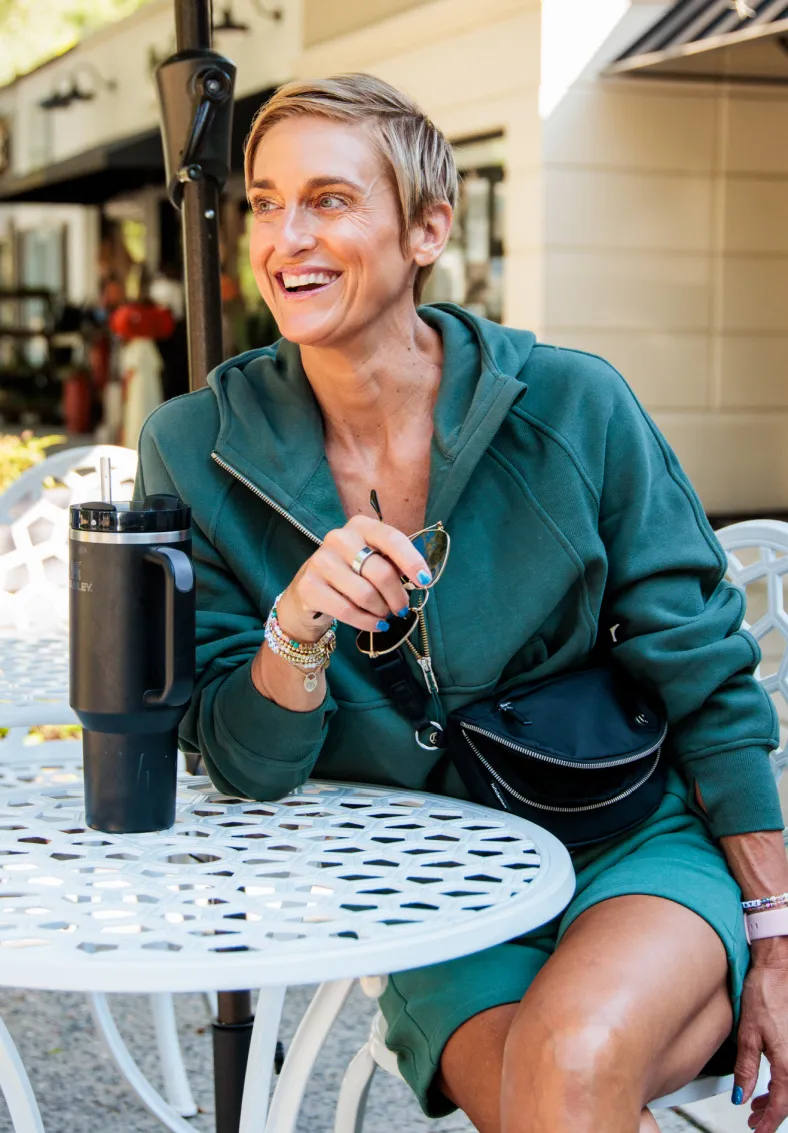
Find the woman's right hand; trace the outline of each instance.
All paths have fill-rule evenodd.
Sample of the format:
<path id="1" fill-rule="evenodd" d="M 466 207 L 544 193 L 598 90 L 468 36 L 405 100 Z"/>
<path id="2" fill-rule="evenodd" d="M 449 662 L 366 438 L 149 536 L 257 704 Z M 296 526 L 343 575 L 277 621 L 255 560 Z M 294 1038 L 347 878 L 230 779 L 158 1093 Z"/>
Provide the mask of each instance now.
<path id="1" fill-rule="evenodd" d="M 305 562 L 283 594 L 277 606 L 278 623 L 288 635 L 301 642 L 315 641 L 324 633 L 333 618 L 364 631 L 382 631 L 382 624 L 393 616 L 405 616 L 409 607 L 409 599 L 400 577 L 408 578 L 416 587 L 427 585 L 431 577 L 426 561 L 402 532 L 374 518 L 358 515 L 350 519 L 343 527 L 330 531 L 317 551 Z M 378 552 L 364 560 L 361 576 L 353 571 L 352 563 L 357 553 L 366 546 Z"/>

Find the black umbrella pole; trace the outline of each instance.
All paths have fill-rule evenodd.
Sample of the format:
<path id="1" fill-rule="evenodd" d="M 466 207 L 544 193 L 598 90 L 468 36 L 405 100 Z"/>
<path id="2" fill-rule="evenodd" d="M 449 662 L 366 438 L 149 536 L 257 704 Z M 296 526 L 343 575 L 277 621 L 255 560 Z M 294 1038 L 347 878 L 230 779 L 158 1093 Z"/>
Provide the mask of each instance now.
<path id="1" fill-rule="evenodd" d="M 204 177 L 184 184 L 182 208 L 182 226 L 185 278 L 190 388 L 194 390 L 205 385 L 209 371 L 221 362 L 223 357 L 222 328 L 222 312 L 219 247 L 219 190 L 215 181 Z"/>
<path id="2" fill-rule="evenodd" d="M 212 0 L 175 0 L 175 17 L 177 50 L 211 49 L 212 44 Z"/>
<path id="3" fill-rule="evenodd" d="M 218 997 L 217 1017 L 213 1024 L 214 1091 L 215 1097 L 215 1133 L 239 1133 L 246 1070 L 254 1022 L 250 992 L 237 992 L 219 992 Z"/>
<path id="4" fill-rule="evenodd" d="M 204 171 L 187 164 L 197 156 L 182 154 L 181 160 L 186 169 L 182 169 L 180 178 L 183 185 L 182 224 L 189 361 L 190 388 L 194 390 L 206 385 L 207 375 L 222 359 L 222 306 L 220 282 L 219 239 L 219 186 L 213 176 L 206 176 Z M 212 49 L 212 0 L 175 0 L 176 45 L 179 54 L 191 53 L 207 55 Z M 195 178 L 186 178 L 187 171 L 195 174 Z"/>
<path id="5" fill-rule="evenodd" d="M 212 0 L 174 0 L 177 51 L 157 69 L 156 78 L 160 104 L 168 197 L 175 208 L 181 208 L 189 359 L 190 389 L 206 385 L 208 372 L 222 361 L 222 311 L 219 248 L 219 196 L 230 171 L 230 146 L 235 68 L 232 62 L 212 50 Z M 216 1109 L 216 1133 L 238 1133 L 245 1075 L 253 1024 L 250 992 L 220 993 L 214 1031 L 214 1058 Z"/>

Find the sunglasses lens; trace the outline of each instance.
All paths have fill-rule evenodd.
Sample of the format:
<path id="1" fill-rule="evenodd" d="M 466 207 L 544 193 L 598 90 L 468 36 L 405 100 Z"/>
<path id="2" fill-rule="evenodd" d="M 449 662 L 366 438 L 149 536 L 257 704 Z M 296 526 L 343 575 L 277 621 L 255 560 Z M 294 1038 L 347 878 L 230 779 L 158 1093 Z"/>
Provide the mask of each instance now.
<path id="1" fill-rule="evenodd" d="M 404 618 L 391 618 L 389 631 L 377 632 L 359 631 L 356 640 L 357 648 L 363 653 L 370 655 L 384 654 L 398 648 L 412 632 L 418 621 L 418 610 L 411 610 Z"/>
<path id="2" fill-rule="evenodd" d="M 449 542 L 447 532 L 441 527 L 427 529 L 419 533 L 411 540 L 414 546 L 426 561 L 432 575 L 433 583 L 437 581 L 444 568 L 448 554 Z"/>

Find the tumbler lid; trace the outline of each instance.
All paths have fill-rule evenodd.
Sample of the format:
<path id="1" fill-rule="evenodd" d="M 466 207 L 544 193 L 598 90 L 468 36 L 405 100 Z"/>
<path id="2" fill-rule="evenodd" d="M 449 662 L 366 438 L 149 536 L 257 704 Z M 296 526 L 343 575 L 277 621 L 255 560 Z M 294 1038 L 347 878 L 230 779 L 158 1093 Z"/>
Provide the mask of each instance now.
<path id="1" fill-rule="evenodd" d="M 70 506 L 70 525 L 72 530 L 123 533 L 151 533 L 189 530 L 191 518 L 191 508 L 175 495 L 169 494 L 146 495 L 142 501 L 120 502 L 112 503 L 104 501 L 87 502 Z"/>

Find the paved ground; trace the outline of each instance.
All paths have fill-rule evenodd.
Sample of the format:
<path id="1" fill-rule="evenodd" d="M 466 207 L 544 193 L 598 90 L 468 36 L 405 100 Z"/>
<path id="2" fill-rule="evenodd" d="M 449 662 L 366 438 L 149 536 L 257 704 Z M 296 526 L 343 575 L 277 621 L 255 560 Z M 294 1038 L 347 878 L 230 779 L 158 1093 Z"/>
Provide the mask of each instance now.
<path id="1" fill-rule="evenodd" d="M 78 995 L 5 991 L 0 992 L 0 1013 L 15 1038 L 36 1091 L 47 1133 L 161 1133 L 162 1128 L 124 1084 L 95 1034 L 84 998 Z M 325 1047 L 308 1090 L 298 1129 L 300 1133 L 332 1133 L 333 1106 L 344 1069 L 365 1038 L 373 1007 L 359 992 L 354 991 Z M 381 1073 L 373 1084 L 364 1133 L 472 1133 L 472 1125 L 458 1114 L 433 1122 L 425 1120 L 404 1084 Z M 192 1122 L 196 1133 L 213 1133 L 213 1103 L 211 1069 L 211 1035 L 203 999 L 195 995 L 182 995 L 177 998 L 180 1033 L 196 1099 L 203 1112 Z M 114 996 L 116 1018 L 143 1070 L 155 1082 L 159 1082 L 156 1051 L 146 1001 L 143 997 Z M 745 1114 L 735 1111 L 725 1099 L 719 1099 L 720 1117 L 701 1124 L 713 1133 L 737 1133 L 746 1130 Z M 283 1038 L 289 1040 L 313 992 L 306 988 L 289 992 L 283 1025 Z M 663 1133 L 690 1133 L 698 1127 L 669 1112 L 658 1115 Z M 8 1113 L 0 1097 L 0 1133 L 13 1133 Z"/>

